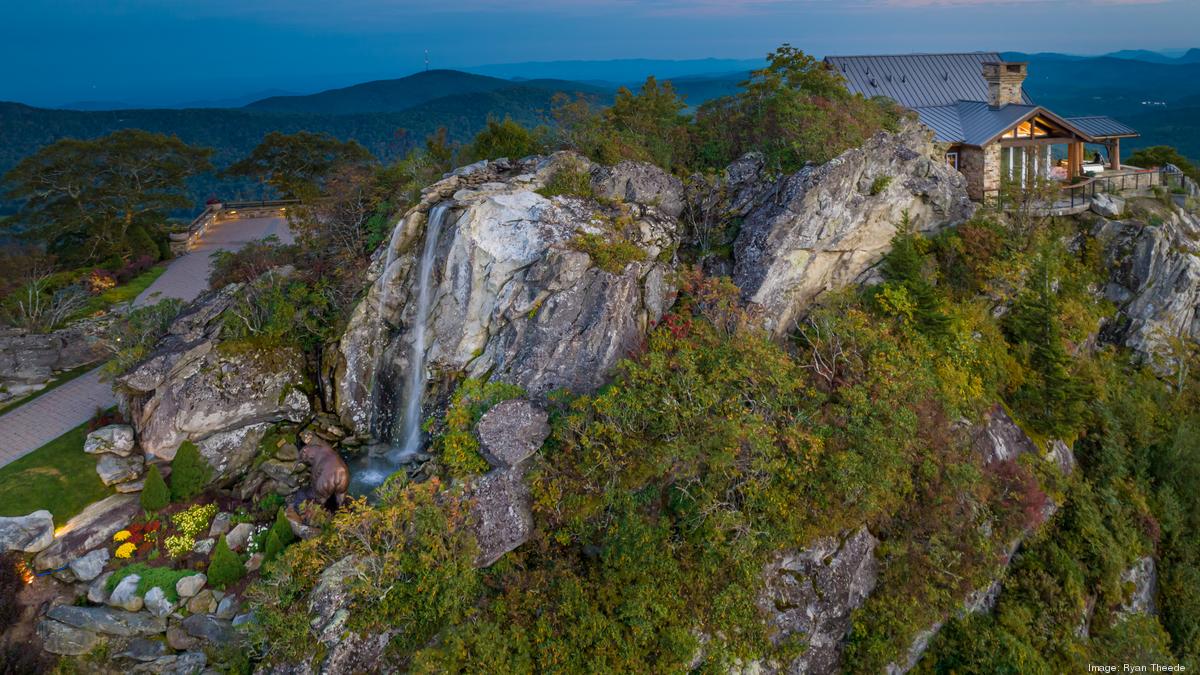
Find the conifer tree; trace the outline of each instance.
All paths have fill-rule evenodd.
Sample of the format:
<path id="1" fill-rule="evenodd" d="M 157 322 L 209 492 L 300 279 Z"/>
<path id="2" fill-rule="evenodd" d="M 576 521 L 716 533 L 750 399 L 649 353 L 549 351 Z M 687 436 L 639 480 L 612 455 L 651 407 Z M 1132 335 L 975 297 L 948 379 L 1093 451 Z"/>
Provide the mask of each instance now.
<path id="1" fill-rule="evenodd" d="M 140 503 L 144 510 L 151 512 L 157 511 L 168 505 L 171 495 L 166 483 L 162 477 L 157 464 L 151 464 L 146 476 L 140 499 Z"/>

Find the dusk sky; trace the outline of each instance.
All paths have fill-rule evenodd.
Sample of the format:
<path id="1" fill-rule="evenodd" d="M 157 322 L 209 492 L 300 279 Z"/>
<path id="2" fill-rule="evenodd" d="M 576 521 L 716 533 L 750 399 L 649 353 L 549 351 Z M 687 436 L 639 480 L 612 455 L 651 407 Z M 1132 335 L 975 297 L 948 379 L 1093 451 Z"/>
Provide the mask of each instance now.
<path id="1" fill-rule="evenodd" d="M 368 80 L 406 75 L 420 69 L 426 48 L 433 66 L 447 68 L 511 62 L 568 59 L 758 57 L 784 41 L 815 54 L 993 50 L 1048 51 L 1095 54 L 1126 48 L 1168 49 L 1198 46 L 1199 0 L 448 0 L 443 2 L 366 0 L 306 0 L 268 2 L 251 0 L 0 0 L 0 58 L 6 66 L 0 80 L 0 99 L 50 106 L 81 100 L 167 102 L 220 99 L 273 88 L 303 93 Z"/>

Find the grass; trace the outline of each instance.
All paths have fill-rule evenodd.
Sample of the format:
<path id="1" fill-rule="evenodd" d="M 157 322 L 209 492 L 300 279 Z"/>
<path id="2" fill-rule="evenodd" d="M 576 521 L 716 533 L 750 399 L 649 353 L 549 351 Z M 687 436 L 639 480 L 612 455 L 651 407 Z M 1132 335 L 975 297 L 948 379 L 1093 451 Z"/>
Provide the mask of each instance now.
<path id="1" fill-rule="evenodd" d="M 145 290 L 164 273 L 167 267 L 166 263 L 161 263 L 137 276 L 127 283 L 109 289 L 91 299 L 79 313 L 80 317 L 89 316 L 98 312 L 106 310 L 118 304 L 133 300 Z"/>
<path id="2" fill-rule="evenodd" d="M 109 578 L 105 585 L 110 593 L 123 579 L 132 574 L 140 575 L 136 594 L 144 597 L 146 592 L 155 587 L 161 588 L 169 601 L 175 603 L 179 601 L 179 596 L 176 590 L 176 584 L 180 579 L 197 574 L 196 570 L 177 570 L 162 566 L 154 567 L 141 562 L 131 564 L 116 570 Z"/>
<path id="3" fill-rule="evenodd" d="M 88 372 L 97 367 L 97 362 L 80 366 L 74 369 L 62 372 L 42 389 L 28 394 L 0 405 L 0 414 L 19 407 Z"/>
<path id="4" fill-rule="evenodd" d="M 0 516 L 19 516 L 44 508 L 53 514 L 56 526 L 61 525 L 78 513 L 86 506 L 111 494 L 112 490 L 104 485 L 96 471 L 96 458 L 82 451 L 86 433 L 86 424 L 75 428 L 18 460 L 0 468 Z"/>

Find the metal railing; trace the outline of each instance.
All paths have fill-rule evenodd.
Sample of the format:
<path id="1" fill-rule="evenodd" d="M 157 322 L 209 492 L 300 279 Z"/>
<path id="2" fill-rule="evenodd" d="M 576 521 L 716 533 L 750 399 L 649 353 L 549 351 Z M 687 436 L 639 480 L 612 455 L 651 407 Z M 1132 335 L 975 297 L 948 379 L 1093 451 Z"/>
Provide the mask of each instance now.
<path id="1" fill-rule="evenodd" d="M 1191 195 L 1196 188 L 1196 183 L 1183 174 L 1163 169 L 1136 169 L 1120 173 L 1089 177 L 1076 183 L 1061 185 L 1052 204 L 1048 203 L 1043 207 L 1051 210 L 1074 209 L 1087 205 L 1100 193 L 1118 194 L 1160 187 L 1170 191 L 1179 191 Z M 988 190 L 984 192 L 984 203 L 999 208 L 1009 208 L 1009 204 L 1024 203 L 1020 198 L 1023 189 L 1015 188 Z"/>
<path id="2" fill-rule="evenodd" d="M 205 208 L 189 225 L 187 245 L 190 249 L 202 239 L 209 226 L 224 216 L 231 215 L 240 210 L 277 209 L 284 209 L 301 204 L 301 200 L 295 199 L 278 200 L 240 201 L 207 204 Z"/>

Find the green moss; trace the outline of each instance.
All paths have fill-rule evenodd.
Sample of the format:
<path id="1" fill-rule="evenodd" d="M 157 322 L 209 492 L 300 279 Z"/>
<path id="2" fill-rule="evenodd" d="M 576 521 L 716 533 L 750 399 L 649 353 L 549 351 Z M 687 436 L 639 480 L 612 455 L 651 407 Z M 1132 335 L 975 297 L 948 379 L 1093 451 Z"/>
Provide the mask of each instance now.
<path id="1" fill-rule="evenodd" d="M 886 176 L 882 175 L 875 178 L 869 190 L 870 195 L 875 196 L 879 195 L 889 187 L 893 180 L 892 176 Z"/>

